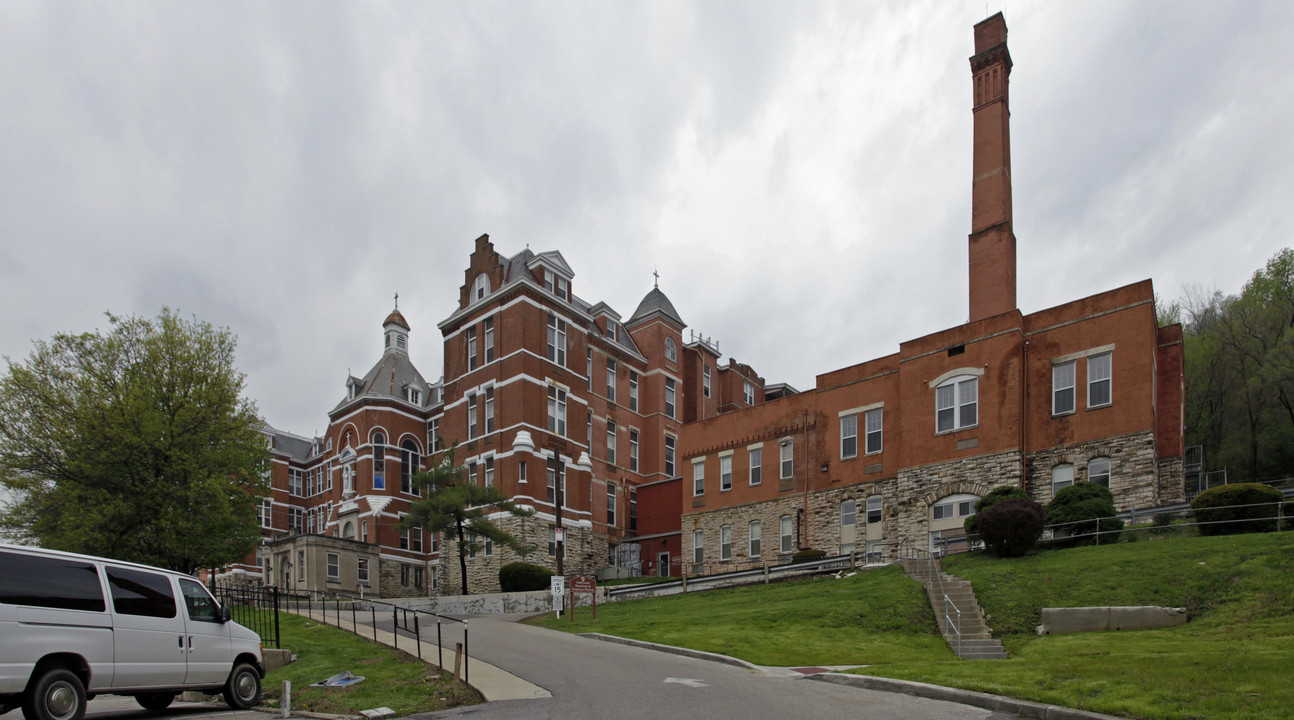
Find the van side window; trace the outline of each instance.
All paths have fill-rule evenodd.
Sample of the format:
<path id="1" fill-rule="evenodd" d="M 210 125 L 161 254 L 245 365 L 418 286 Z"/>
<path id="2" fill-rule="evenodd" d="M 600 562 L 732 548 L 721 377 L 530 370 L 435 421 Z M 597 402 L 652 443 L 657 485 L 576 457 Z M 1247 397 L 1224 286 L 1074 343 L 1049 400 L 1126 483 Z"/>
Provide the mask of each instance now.
<path id="1" fill-rule="evenodd" d="M 94 564 L 69 559 L 38 557 L 13 552 L 0 552 L 0 603 L 62 609 L 103 612 L 106 608 L 98 572 Z"/>
<path id="2" fill-rule="evenodd" d="M 203 587 L 196 582 L 184 579 L 179 580 L 181 591 L 184 597 L 189 619 L 194 621 L 219 622 L 216 604 Z"/>
<path id="3" fill-rule="evenodd" d="M 116 613 L 154 617 L 171 618 L 176 616 L 176 605 L 169 578 L 163 575 L 119 567 L 107 567 L 107 573 L 111 588 L 114 609 Z"/>

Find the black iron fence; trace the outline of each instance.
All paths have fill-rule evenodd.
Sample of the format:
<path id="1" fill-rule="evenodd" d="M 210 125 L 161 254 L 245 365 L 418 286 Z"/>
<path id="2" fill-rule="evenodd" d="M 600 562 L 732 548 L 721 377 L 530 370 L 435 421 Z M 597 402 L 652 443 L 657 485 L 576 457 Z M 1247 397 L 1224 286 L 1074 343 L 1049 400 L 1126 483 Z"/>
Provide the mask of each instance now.
<path id="1" fill-rule="evenodd" d="M 255 632 L 259 635 L 264 646 L 275 648 L 280 648 L 280 633 L 278 612 L 283 598 L 277 587 L 237 583 L 215 582 L 210 588 L 216 600 L 230 609 L 232 619 Z"/>

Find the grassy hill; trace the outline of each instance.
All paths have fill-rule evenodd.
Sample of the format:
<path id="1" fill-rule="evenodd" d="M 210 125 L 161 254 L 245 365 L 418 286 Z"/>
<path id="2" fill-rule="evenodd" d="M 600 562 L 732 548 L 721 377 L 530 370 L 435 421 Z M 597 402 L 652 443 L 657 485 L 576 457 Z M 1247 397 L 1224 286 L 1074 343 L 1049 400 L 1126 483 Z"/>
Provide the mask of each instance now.
<path id="1" fill-rule="evenodd" d="M 1191 719 L 1294 718 L 1294 532 L 1213 538 L 1171 537 L 1109 546 L 1043 551 L 1021 559 L 997 559 L 981 554 L 947 559 L 944 569 L 971 581 L 995 631 L 1002 635 L 1011 660 L 970 662 L 956 659 L 939 637 L 923 590 L 895 568 L 869 571 L 844 580 L 825 578 L 601 605 L 594 623 L 587 608 L 579 610 L 576 622 L 546 618 L 540 622 L 568 631 L 605 633 L 727 654 L 768 666 L 869 664 L 858 672 L 959 687 L 1138 718 Z M 1172 629 L 1037 637 L 1034 633 L 1042 608 L 1091 605 L 1158 605 L 1188 608 L 1192 622 Z"/>

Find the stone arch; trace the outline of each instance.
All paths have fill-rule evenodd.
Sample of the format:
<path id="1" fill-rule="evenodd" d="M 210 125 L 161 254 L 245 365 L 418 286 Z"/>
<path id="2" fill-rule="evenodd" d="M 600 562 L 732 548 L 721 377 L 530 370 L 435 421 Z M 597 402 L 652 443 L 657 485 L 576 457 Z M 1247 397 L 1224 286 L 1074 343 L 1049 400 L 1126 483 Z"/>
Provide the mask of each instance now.
<path id="1" fill-rule="evenodd" d="M 932 491 L 925 493 L 920 499 L 926 511 L 941 499 L 950 495 L 963 494 L 973 494 L 982 498 L 992 489 L 983 483 L 971 481 L 955 481 L 940 485 Z"/>

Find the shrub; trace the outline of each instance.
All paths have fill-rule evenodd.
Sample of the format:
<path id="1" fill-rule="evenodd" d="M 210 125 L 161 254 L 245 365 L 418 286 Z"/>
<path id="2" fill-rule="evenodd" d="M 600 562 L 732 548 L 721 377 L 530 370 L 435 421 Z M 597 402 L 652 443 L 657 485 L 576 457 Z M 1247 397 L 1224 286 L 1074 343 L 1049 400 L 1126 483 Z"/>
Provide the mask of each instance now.
<path id="1" fill-rule="evenodd" d="M 813 549 L 806 549 L 795 552 L 792 556 L 792 563 L 797 563 L 808 562 L 820 559 L 825 557 L 827 553 L 823 550 Z"/>
<path id="2" fill-rule="evenodd" d="M 1041 505 L 1031 500 L 1019 498 L 1010 498 L 993 504 L 989 509 L 979 513 L 978 533 L 981 539 L 992 553 L 1000 557 L 1020 557 L 1030 550 L 1041 536 L 1044 525 L 1044 513 Z"/>
<path id="3" fill-rule="evenodd" d="M 1284 497 L 1280 489 L 1256 483 L 1237 483 L 1216 487 L 1199 494 L 1191 503 L 1195 518 L 1202 524 L 1199 528 L 1201 535 L 1222 535 L 1274 531 L 1277 526 L 1277 514 Z"/>
<path id="4" fill-rule="evenodd" d="M 1166 512 L 1154 514 L 1152 522 L 1151 529 L 1151 535 L 1164 535 L 1173 532 L 1173 526 L 1177 518 L 1176 513 Z"/>
<path id="5" fill-rule="evenodd" d="M 1001 486 L 989 492 L 976 503 L 974 508 L 976 513 L 968 517 L 964 522 L 965 532 L 969 535 L 977 533 L 977 520 L 978 514 L 988 509 L 994 505 L 1006 499 L 1029 499 L 1028 494 L 1019 487 L 1011 486 Z"/>
<path id="6" fill-rule="evenodd" d="M 499 579 L 501 590 L 505 592 L 516 592 L 542 590 L 550 588 L 550 578 L 555 574 L 550 569 L 540 566 L 522 562 L 514 562 L 502 566 L 499 571 Z"/>
<path id="7" fill-rule="evenodd" d="M 1064 546 L 1086 545 L 1098 543 L 1096 532 L 1101 532 L 1099 543 L 1117 542 L 1125 522 L 1113 516 L 1117 513 L 1109 488 L 1093 483 L 1081 482 L 1060 490 L 1046 507 L 1046 521 L 1049 526 L 1064 525 L 1052 531 L 1059 536 L 1056 544 Z M 1081 536 L 1069 538 L 1069 534 Z M 1081 521 L 1094 521 L 1088 524 Z"/>

